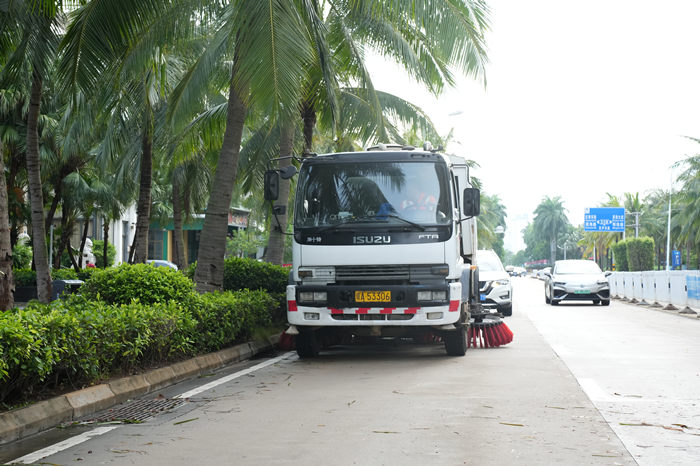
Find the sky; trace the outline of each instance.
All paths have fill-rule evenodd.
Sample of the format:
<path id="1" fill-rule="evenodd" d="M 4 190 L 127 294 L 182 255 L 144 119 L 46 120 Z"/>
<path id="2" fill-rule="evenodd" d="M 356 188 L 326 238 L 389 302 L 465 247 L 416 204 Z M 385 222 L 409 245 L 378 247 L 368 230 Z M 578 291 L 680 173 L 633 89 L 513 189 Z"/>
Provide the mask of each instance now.
<path id="1" fill-rule="evenodd" d="M 454 140 L 446 150 L 476 161 L 480 166 L 471 172 L 482 180 L 484 193 L 499 196 L 507 212 L 505 248 L 514 252 L 525 248 L 521 231 L 534 217 L 533 211 L 545 196 L 560 196 L 572 225 L 583 225 L 584 208 L 598 206 L 608 200 L 607 193 L 622 197 L 626 192 L 639 193 L 641 198 L 654 189 L 668 190 L 679 170 L 670 168 L 675 162 L 700 152 L 700 145 L 685 136 L 700 138 L 700 32 L 700 2 L 693 0 L 591 0 L 584 2 L 553 0 L 487 0 L 491 13 L 491 28 L 486 37 L 489 60 L 486 70 L 486 84 L 459 75 L 457 85 L 436 98 L 405 76 L 402 70 L 375 56 L 368 60 L 375 87 L 422 106 L 442 136 L 454 128 Z"/>

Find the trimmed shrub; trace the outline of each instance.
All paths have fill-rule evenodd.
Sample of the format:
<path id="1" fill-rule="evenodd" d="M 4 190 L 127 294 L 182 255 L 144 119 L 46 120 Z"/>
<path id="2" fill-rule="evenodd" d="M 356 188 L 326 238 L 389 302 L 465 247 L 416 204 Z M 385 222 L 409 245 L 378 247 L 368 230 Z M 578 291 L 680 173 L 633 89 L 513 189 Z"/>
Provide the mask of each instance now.
<path id="1" fill-rule="evenodd" d="M 78 279 L 78 273 L 73 269 L 53 269 L 51 272 L 51 276 L 53 280 L 71 280 Z"/>
<path id="2" fill-rule="evenodd" d="M 110 304 L 127 304 L 135 300 L 145 304 L 160 302 L 166 302 L 173 300 L 186 306 L 194 298 L 195 294 L 193 282 L 183 275 L 176 271 L 166 267 L 155 267 L 145 264 L 123 264 L 118 267 L 105 269 L 97 269 L 81 288 L 81 294 L 92 300 L 100 299 Z"/>
<path id="3" fill-rule="evenodd" d="M 654 240 L 650 237 L 640 237 L 638 238 L 630 238 L 626 240 L 627 255 L 628 261 L 629 271 L 645 271 L 653 269 L 654 255 Z"/>
<path id="4" fill-rule="evenodd" d="M 93 244 L 92 251 L 95 257 L 95 264 L 97 268 L 104 268 L 103 245 L 104 244 L 103 240 L 93 240 Z M 108 242 L 107 247 L 107 267 L 110 267 L 114 264 L 114 260 L 116 256 L 116 249 L 114 245 Z"/>
<path id="5" fill-rule="evenodd" d="M 263 289 L 273 293 L 284 293 L 288 282 L 289 269 L 265 262 L 261 262 L 254 259 L 233 257 L 225 260 L 224 273 L 223 289 L 227 291 L 246 289 Z"/>
<path id="6" fill-rule="evenodd" d="M 46 305 L 35 302 L 25 308 L 0 313 L 0 337 L 4 343 L 0 347 L 0 402 L 14 396 L 30 396 L 37 387 L 59 386 L 68 382 L 77 386 L 97 380 L 100 376 L 129 371 L 135 368 L 194 353 L 193 338 L 196 323 L 189 311 L 173 302 L 152 304 L 132 303 L 125 305 L 111 306 L 103 302 L 91 302 L 80 296 L 72 296 L 68 299 L 56 301 Z"/>
<path id="7" fill-rule="evenodd" d="M 269 326 L 272 320 L 272 316 L 278 305 L 277 301 L 267 293 L 261 290 L 253 291 L 246 290 L 208 293 L 200 296 L 200 300 L 193 313 L 197 321 L 196 344 L 197 348 L 204 351 L 215 351 L 230 345 L 237 341 L 244 340 L 250 337 L 255 328 Z"/>
<path id="8" fill-rule="evenodd" d="M 615 271 L 628 271 L 629 269 L 627 257 L 627 244 L 625 239 L 616 243 L 611 246 L 613 252 L 615 264 Z"/>
<path id="9" fill-rule="evenodd" d="M 13 249 L 13 258 L 13 269 L 25 269 L 30 268 L 33 255 L 33 251 L 31 246 L 20 243 L 16 243 Z"/>

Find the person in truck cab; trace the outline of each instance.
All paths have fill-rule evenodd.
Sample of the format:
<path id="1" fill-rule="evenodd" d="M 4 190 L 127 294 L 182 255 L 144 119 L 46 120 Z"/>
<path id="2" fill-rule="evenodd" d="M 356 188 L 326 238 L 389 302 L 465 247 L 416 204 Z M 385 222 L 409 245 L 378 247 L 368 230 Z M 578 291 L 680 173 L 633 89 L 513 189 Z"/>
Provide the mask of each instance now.
<path id="1" fill-rule="evenodd" d="M 437 206 L 438 201 L 436 196 L 428 192 L 426 192 L 417 185 L 409 185 L 407 188 L 407 198 L 401 202 L 400 208 L 401 212 L 414 217 L 416 213 L 423 212 L 434 212 Z"/>

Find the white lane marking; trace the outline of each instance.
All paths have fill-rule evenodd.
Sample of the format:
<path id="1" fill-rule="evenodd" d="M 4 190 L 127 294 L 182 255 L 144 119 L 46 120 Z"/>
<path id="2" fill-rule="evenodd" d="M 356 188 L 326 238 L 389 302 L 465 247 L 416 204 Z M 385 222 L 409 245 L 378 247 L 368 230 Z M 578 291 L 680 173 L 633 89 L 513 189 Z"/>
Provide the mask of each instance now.
<path id="1" fill-rule="evenodd" d="M 571 352 L 563 346 L 555 344 L 550 344 L 550 346 L 555 353 L 561 358 L 567 357 L 571 355 Z"/>
<path id="2" fill-rule="evenodd" d="M 617 399 L 613 397 L 601 389 L 601 388 L 594 379 L 590 378 L 579 378 L 579 383 L 590 400 L 594 402 L 614 402 L 621 401 L 619 398 Z"/>
<path id="3" fill-rule="evenodd" d="M 207 384 L 198 387 L 174 397 L 177 399 L 183 399 L 190 398 L 215 387 L 263 368 L 288 358 L 297 353 L 293 352 L 288 352 L 280 356 L 232 374 L 222 377 Z"/>
<path id="4" fill-rule="evenodd" d="M 93 437 L 101 435 L 117 428 L 120 425 L 100 427 L 88 432 L 79 435 L 11 461 L 10 463 L 34 463 L 41 459 L 60 452 L 86 441 Z M 288 352 L 280 356 L 235 373 L 229 375 L 174 397 L 183 399 L 191 397 L 224 383 L 242 376 L 246 375 L 290 357 L 296 352 Z"/>
<path id="5" fill-rule="evenodd" d="M 32 453 L 26 455 L 10 462 L 11 463 L 35 463 L 44 458 L 60 452 L 67 449 L 84 442 L 92 438 L 106 433 L 119 427 L 118 425 L 114 426 L 106 426 L 97 428 L 93 430 L 68 439 Z"/>

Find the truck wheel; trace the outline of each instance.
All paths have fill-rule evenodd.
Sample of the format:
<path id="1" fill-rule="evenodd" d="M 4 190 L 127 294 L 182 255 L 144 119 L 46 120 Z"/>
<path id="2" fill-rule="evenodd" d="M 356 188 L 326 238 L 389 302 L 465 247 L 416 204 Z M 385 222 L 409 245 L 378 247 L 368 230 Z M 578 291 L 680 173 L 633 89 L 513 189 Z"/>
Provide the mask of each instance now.
<path id="1" fill-rule="evenodd" d="M 320 350 L 320 346 L 318 340 L 314 331 L 304 331 L 297 334 L 295 341 L 297 353 L 300 359 L 304 359 L 313 358 L 318 356 Z"/>
<path id="2" fill-rule="evenodd" d="M 466 326 L 461 326 L 455 331 L 446 332 L 443 337 L 446 353 L 450 356 L 464 356 L 467 350 Z"/>
<path id="3" fill-rule="evenodd" d="M 512 316 L 512 304 L 509 305 L 501 308 L 500 307 L 499 311 L 504 317 L 507 316 Z"/>

